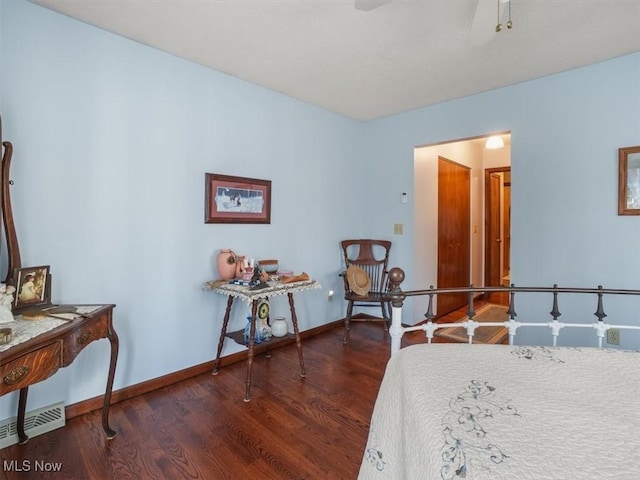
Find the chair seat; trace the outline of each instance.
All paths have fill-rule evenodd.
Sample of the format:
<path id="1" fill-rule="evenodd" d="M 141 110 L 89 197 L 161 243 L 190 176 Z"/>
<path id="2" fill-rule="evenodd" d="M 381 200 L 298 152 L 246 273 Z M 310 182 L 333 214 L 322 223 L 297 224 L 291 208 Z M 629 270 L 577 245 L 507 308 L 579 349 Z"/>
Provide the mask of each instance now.
<path id="1" fill-rule="evenodd" d="M 358 295 L 352 292 L 346 292 L 345 295 L 345 300 L 357 302 L 359 301 L 366 302 L 387 302 L 392 300 L 391 296 L 386 292 L 370 292 L 365 296 Z"/>

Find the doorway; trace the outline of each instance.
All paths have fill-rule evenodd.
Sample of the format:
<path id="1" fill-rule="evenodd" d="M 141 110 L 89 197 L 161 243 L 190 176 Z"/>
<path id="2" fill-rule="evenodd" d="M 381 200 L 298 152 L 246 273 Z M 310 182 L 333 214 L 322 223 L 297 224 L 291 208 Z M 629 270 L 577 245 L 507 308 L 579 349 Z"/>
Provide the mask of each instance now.
<path id="1" fill-rule="evenodd" d="M 485 286 L 501 286 L 510 284 L 511 210 L 511 167 L 501 167 L 485 169 Z M 488 294 L 486 300 L 490 300 L 492 295 Z M 505 301 L 501 297 L 500 302 Z"/>
<path id="2" fill-rule="evenodd" d="M 439 218 L 439 176 L 438 171 L 441 158 L 448 159 L 469 169 L 471 178 L 470 194 L 471 214 L 468 226 L 471 240 L 470 249 L 470 272 L 465 279 L 458 282 L 454 286 L 485 285 L 485 246 L 486 242 L 485 169 L 511 167 L 511 132 L 503 132 L 499 134 L 504 141 L 504 148 L 494 149 L 485 148 L 488 135 L 428 145 L 417 146 L 414 151 L 414 177 L 413 181 L 414 205 L 413 220 L 414 224 L 413 239 L 413 272 L 409 279 L 416 288 L 445 287 L 439 280 L 439 231 L 446 222 Z M 415 297 L 411 309 L 416 318 L 423 315 L 428 308 L 428 299 Z M 435 315 L 439 316 L 448 307 L 437 304 Z M 510 268 L 508 260 L 502 267 Z"/>

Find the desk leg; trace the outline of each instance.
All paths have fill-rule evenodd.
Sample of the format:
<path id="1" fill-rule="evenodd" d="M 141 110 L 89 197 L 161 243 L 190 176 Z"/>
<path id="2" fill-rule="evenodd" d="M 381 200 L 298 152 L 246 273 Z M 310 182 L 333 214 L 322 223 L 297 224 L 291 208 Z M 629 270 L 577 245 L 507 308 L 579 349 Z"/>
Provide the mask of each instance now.
<path id="1" fill-rule="evenodd" d="M 300 363 L 301 377 L 306 377 L 306 374 L 302 350 L 302 344 L 299 332 L 297 318 L 295 310 L 293 293 L 289 292 L 288 295 L 289 304 L 291 313 L 292 323 L 294 330 L 298 353 Z"/>
<path id="2" fill-rule="evenodd" d="M 258 301 L 257 299 L 252 302 L 251 322 L 248 349 L 247 371 L 246 390 L 244 401 L 248 403 L 251 399 L 250 391 L 251 385 L 252 371 L 254 352 L 255 337 L 256 325 L 256 318 Z"/>
<path id="3" fill-rule="evenodd" d="M 113 328 L 112 324 L 112 320 L 110 317 L 107 333 L 107 337 L 111 345 L 111 356 L 106 388 L 103 402 L 102 415 L 102 426 L 108 440 L 113 439 L 116 435 L 116 431 L 110 428 L 109 423 L 109 411 L 112 392 L 119 348 L 119 340 L 117 334 Z"/>
<path id="4" fill-rule="evenodd" d="M 216 358 L 214 364 L 212 375 L 218 375 L 219 362 L 222 350 L 230 316 L 230 312 L 232 307 L 234 297 L 230 295 L 228 297 L 227 305 L 220 335 L 219 340 Z"/>
<path id="5" fill-rule="evenodd" d="M 27 397 L 28 391 L 28 387 L 25 387 L 19 390 L 19 399 L 17 421 L 17 432 L 19 440 L 19 445 L 25 445 L 29 439 L 25 432 L 24 426 Z"/>

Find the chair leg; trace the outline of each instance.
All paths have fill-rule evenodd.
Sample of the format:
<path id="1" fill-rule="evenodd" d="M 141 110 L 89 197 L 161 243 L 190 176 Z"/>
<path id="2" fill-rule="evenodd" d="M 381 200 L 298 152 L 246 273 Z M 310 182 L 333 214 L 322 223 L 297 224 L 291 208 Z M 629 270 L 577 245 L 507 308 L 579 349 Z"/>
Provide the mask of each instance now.
<path id="1" fill-rule="evenodd" d="M 353 301 L 349 301 L 348 303 L 347 314 L 345 318 L 344 335 L 343 340 L 343 344 L 348 344 L 349 340 L 350 328 L 350 324 L 352 315 L 353 307 Z"/>

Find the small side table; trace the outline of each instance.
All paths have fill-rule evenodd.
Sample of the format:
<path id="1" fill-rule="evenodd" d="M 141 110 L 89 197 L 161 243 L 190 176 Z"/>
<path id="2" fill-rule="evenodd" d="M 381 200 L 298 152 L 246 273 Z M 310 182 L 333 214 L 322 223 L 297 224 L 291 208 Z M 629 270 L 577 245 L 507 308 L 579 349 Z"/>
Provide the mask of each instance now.
<path id="1" fill-rule="evenodd" d="M 220 357 L 229 321 L 231 309 L 235 298 L 239 298 L 251 306 L 251 323 L 248 349 L 247 370 L 246 389 L 244 401 L 248 403 L 251 399 L 250 393 L 253 361 L 258 300 L 286 294 L 288 298 L 300 365 L 300 374 L 302 378 L 306 376 L 302 350 L 302 344 L 299 332 L 294 300 L 294 293 L 321 288 L 320 284 L 314 280 L 304 280 L 306 281 L 294 282 L 285 284 L 275 283 L 264 289 L 252 290 L 248 287 L 230 284 L 217 285 L 213 282 L 205 283 L 204 288 L 219 294 L 228 296 L 226 309 L 218 344 L 217 353 L 212 374 L 217 376 Z"/>

